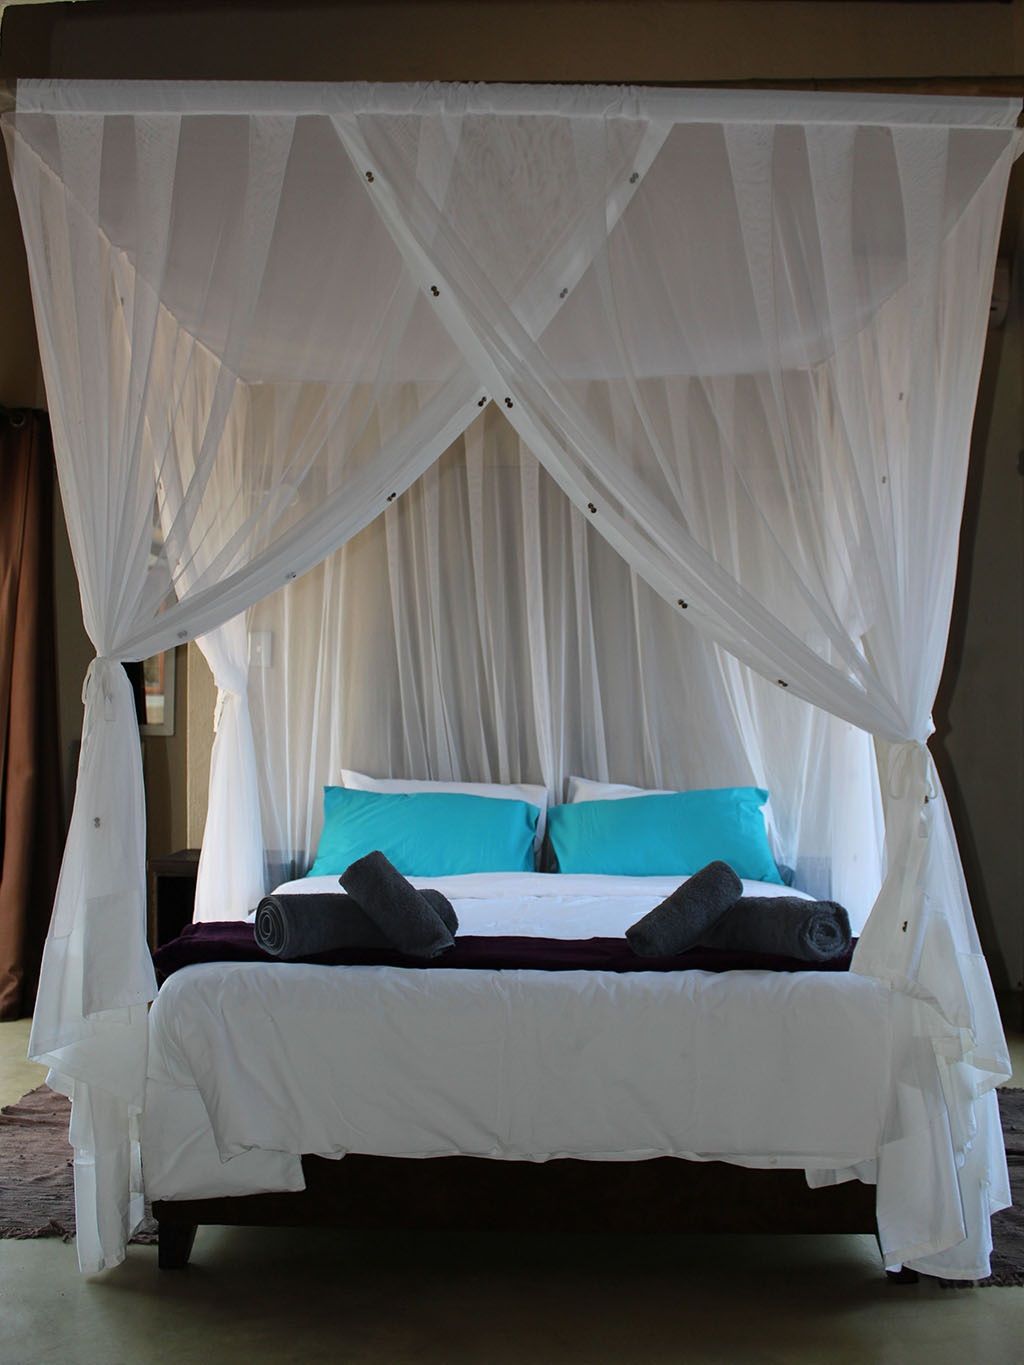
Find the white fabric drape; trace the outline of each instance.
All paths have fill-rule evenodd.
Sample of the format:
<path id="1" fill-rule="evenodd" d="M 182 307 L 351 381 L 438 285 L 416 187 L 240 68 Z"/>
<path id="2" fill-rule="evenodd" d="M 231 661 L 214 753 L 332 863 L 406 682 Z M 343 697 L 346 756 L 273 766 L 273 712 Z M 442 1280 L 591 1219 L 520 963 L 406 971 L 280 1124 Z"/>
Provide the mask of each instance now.
<path id="1" fill-rule="evenodd" d="M 197 640 L 218 685 L 210 775 L 210 799 L 200 858 L 195 901 L 195 919 L 217 919 L 225 906 L 252 906 L 262 894 L 263 850 L 254 743 L 247 695 L 248 641 L 244 615 L 235 617 Z M 244 534 L 246 503 L 236 492 L 246 484 L 246 465 L 254 454 L 247 446 L 248 390 L 242 389 L 231 402 L 221 435 L 222 454 L 211 467 L 188 536 L 192 554 L 182 557 L 176 587 L 187 592 L 210 570 L 212 559 L 226 539 Z M 218 376 L 210 357 L 201 350 L 183 377 L 180 402 L 157 439 L 162 448 L 173 447 L 176 456 L 165 467 L 160 505 L 161 529 L 174 553 L 181 536 L 179 525 L 196 476 L 195 460 L 191 455 L 197 427 L 202 429 Z M 164 314 L 160 321 L 168 331 L 170 319 Z"/>
<path id="2" fill-rule="evenodd" d="M 881 883 L 881 814 L 871 737 L 761 680 L 692 628 L 613 551 L 532 457 L 494 405 L 386 514 L 312 572 L 250 609 L 249 626 L 260 633 L 269 663 L 252 669 L 250 679 L 271 879 L 300 875 L 309 867 L 319 834 L 323 785 L 339 782 L 343 766 L 386 776 L 541 783 L 561 802 L 566 777 L 574 772 L 656 788 L 761 783 L 773 793 L 768 815 L 777 857 L 795 869 L 798 886 L 824 897 L 840 894 L 859 930 Z"/>
<path id="3" fill-rule="evenodd" d="M 248 695 L 248 638 L 243 617 L 238 617 L 197 641 L 211 667 L 219 690 L 210 767 L 208 814 L 204 830 L 194 910 L 195 921 L 224 919 L 236 908 L 256 906 L 264 892 L 263 859 L 264 844 L 259 799 L 259 781 Z"/>
<path id="4" fill-rule="evenodd" d="M 561 231 L 583 245 L 584 273 L 563 285 L 571 301 L 539 327 L 529 313 L 503 241 L 499 257 L 486 224 L 503 192 L 518 194 L 513 178 L 490 167 L 525 163 L 516 127 L 487 128 L 481 165 L 471 119 L 440 194 L 435 177 L 420 175 L 418 150 L 434 119 L 352 114 L 334 120 L 355 161 L 375 167 L 374 199 L 412 270 L 428 261 L 439 281 L 439 312 L 483 381 L 504 390 L 509 419 L 570 496 L 651 585 L 758 672 L 887 742 L 887 878 L 856 955 L 855 967 L 921 999 L 914 1026 L 937 1052 L 962 1157 L 996 1119 L 991 1090 L 1010 1070 L 991 986 L 979 979 L 980 951 L 948 823 L 925 742 L 948 630 L 969 432 L 987 315 L 987 297 L 1014 137 L 920 126 L 879 130 L 844 126 L 676 125 L 625 213 L 609 225 L 610 187 L 635 175 L 636 125 L 567 120 L 545 147 L 552 179 L 564 188 L 562 221 L 540 204 L 549 241 Z M 968 1260 L 984 1266 L 991 1188 L 963 1179 L 960 1190 Z M 882 1238 L 886 1255 L 942 1269 L 942 1244 L 896 1245 Z M 705 522 L 696 515 L 703 494 L 720 505 Z M 580 376 L 605 375 L 600 395 Z"/>
<path id="5" fill-rule="evenodd" d="M 26 241 L 64 508 L 81 589 L 85 624 L 98 654 L 86 680 L 82 754 L 71 826 L 46 952 L 29 1051 L 52 1068 L 52 1082 L 73 1095 L 79 1260 L 86 1271 L 118 1263 L 139 1211 L 130 1127 L 144 1096 L 147 1002 L 156 992 L 146 941 L 144 789 L 133 705 L 121 664 L 201 635 L 225 689 L 244 696 L 244 646 L 232 621 L 249 603 L 299 573 L 364 525 L 440 454 L 476 411 L 476 383 L 459 374 L 457 351 L 428 316 L 420 333 L 430 357 L 428 372 L 403 398 L 404 426 L 395 419 L 394 375 L 419 297 L 395 253 L 384 251 L 370 277 L 353 251 L 374 211 L 340 179 L 317 194 L 343 256 L 332 288 L 302 299 L 310 332 L 292 339 L 286 351 L 296 370 L 277 383 L 267 380 L 265 315 L 280 297 L 293 299 L 289 246 L 303 223 L 320 232 L 306 214 L 322 168 L 315 128 L 296 131 L 293 117 L 236 118 L 218 126 L 172 117 L 19 116 L 4 123 Z M 218 844 L 226 828 L 256 838 L 258 801 L 251 774 L 247 788 L 245 703 L 227 702 L 219 754 L 234 753 L 215 770 L 232 813 L 216 802 L 209 845 L 226 887 L 247 900 L 262 878 L 243 844 Z M 343 332 L 346 292 L 373 289 L 376 330 L 329 380 L 321 377 L 315 327 L 327 317 Z"/>
<path id="6" fill-rule="evenodd" d="M 144 950 L 141 783 L 117 664 L 215 630 L 343 544 L 426 471 L 492 396 L 528 447 L 595 529 L 670 606 L 774 685 L 879 738 L 888 872 L 854 964 L 912 1000 L 911 1028 L 940 1069 L 963 1220 L 911 1241 L 883 1231 L 887 1255 L 912 1254 L 929 1268 L 984 1264 L 988 1217 L 1002 1174 L 977 1156 L 995 1150 L 991 1088 L 1009 1067 L 926 737 L 948 624 L 969 433 L 998 227 L 1020 107 L 1010 102 L 517 87 L 251 87 L 37 82 L 19 85 L 17 114 L 4 120 L 28 253 L 64 503 L 96 662 L 86 694 L 86 734 L 75 814 L 47 951 L 32 1047 L 74 1091 L 82 1266 L 116 1263 L 132 1217 L 129 1120 L 142 1101 L 143 1003 L 154 989 Z M 223 744 L 244 781 L 244 726 L 240 708 Z M 904 1104 L 893 1130 L 934 1132 L 935 1113 L 913 1116 Z M 550 725 L 539 725 L 541 772 L 555 772 Z M 759 708 L 729 687 L 733 709 L 756 728 Z M 219 639 L 222 681 L 242 656 Z"/>

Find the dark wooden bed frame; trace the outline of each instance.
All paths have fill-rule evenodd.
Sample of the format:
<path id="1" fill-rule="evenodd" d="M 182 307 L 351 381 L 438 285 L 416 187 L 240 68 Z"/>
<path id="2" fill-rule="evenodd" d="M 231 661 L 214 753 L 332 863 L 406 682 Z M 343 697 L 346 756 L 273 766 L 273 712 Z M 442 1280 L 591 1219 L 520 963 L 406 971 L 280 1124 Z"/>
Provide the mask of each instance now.
<path id="1" fill-rule="evenodd" d="M 817 1190 L 810 1189 L 801 1170 L 749 1169 L 721 1162 L 690 1161 L 667 1157 L 620 1163 L 559 1158 L 541 1163 L 493 1160 L 462 1156 L 420 1159 L 351 1155 L 339 1161 L 304 1156 L 305 1191 L 180 1201 L 154 1201 L 153 1212 L 159 1224 L 158 1265 L 164 1270 L 186 1267 L 198 1226 L 326 1226 L 355 1230 L 501 1231 L 505 1232 L 876 1233 L 875 1188 L 855 1181 Z M 887 1272 L 890 1278 L 906 1283 L 918 1277 L 911 1272 Z"/>

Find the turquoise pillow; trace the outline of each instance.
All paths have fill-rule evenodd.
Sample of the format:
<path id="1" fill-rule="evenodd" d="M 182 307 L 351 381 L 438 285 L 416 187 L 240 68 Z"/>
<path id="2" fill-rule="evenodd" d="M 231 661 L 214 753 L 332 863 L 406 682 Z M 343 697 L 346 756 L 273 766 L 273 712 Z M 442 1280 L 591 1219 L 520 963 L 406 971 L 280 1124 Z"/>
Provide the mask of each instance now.
<path id="1" fill-rule="evenodd" d="M 728 863 L 741 878 L 783 884 L 770 849 L 761 808 L 769 797 L 764 789 L 739 787 L 574 803 L 548 808 L 548 835 L 559 872 L 641 876 L 693 874 L 717 858 Z"/>
<path id="2" fill-rule="evenodd" d="M 307 875 L 339 875 L 355 860 L 374 850 L 380 850 L 404 876 L 437 877 L 467 873 L 534 870 L 534 841 L 539 809 L 525 802 L 450 793 L 377 793 L 332 786 L 324 787 L 324 824 L 314 864 Z"/>

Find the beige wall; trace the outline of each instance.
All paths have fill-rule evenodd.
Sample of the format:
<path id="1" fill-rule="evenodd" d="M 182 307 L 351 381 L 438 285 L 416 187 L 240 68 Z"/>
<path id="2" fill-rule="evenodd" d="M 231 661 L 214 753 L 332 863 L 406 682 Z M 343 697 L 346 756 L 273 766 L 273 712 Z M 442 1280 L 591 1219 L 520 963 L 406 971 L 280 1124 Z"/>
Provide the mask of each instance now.
<path id="1" fill-rule="evenodd" d="M 146 791 L 147 823 L 147 852 L 150 857 L 159 856 L 188 846 L 186 809 L 188 733 L 188 690 L 187 647 L 183 645 L 175 649 L 175 728 L 172 736 L 148 735 L 143 742 L 143 760 Z"/>
<path id="2" fill-rule="evenodd" d="M 87 6 L 26 6 L 5 12 L 0 49 L 0 78 L 29 75 L 418 80 L 437 79 L 780 83 L 930 80 L 950 89 L 971 89 L 979 78 L 1010 77 L 1003 86 L 1019 90 L 1024 63 L 1024 0 L 1008 4 L 827 3 L 791 0 L 413 0 L 333 5 L 134 5 L 97 0 Z M 1024 779 L 1021 488 L 1015 454 L 1023 444 L 1020 391 L 1024 346 L 1019 318 L 990 339 L 983 378 L 950 658 L 937 711 L 938 746 L 985 944 L 1000 986 L 1020 981 L 1024 903 L 1021 790 Z M 151 838 L 169 846 L 199 842 L 204 815 L 214 692 L 208 668 L 193 645 L 178 670 L 179 732 L 162 753 L 148 741 L 147 778 Z M 5 171 L 0 177 L 0 277 L 3 281 L 3 325 L 0 329 L 0 399 L 10 403 L 35 403 L 39 393 L 34 339 L 17 224 Z M 86 652 L 65 543 L 58 546 L 63 740 L 72 742 L 80 721 L 80 676 Z M 1019 200 L 1004 235 L 1004 250 L 1012 249 L 1018 237 Z"/>

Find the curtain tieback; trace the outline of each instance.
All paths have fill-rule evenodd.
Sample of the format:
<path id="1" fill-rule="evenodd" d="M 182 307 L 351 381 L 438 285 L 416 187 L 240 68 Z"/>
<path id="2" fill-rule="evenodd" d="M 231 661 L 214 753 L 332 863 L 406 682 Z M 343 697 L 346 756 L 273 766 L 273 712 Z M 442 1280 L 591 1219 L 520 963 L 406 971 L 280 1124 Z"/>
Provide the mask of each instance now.
<path id="1" fill-rule="evenodd" d="M 888 767 L 888 788 L 890 797 L 896 801 L 909 802 L 920 808 L 918 834 L 923 838 L 927 838 L 928 830 L 926 807 L 938 794 L 933 778 L 933 760 L 925 742 L 914 739 L 893 744 L 890 748 Z"/>
<path id="2" fill-rule="evenodd" d="M 87 704 L 94 687 L 100 687 L 102 695 L 104 720 L 114 722 L 116 715 L 115 701 L 118 672 L 122 678 L 126 676 L 120 662 L 108 656 L 96 655 L 88 665 L 83 683 L 82 696 L 83 704 Z"/>
<path id="3" fill-rule="evenodd" d="M 231 688 L 218 687 L 218 691 L 213 720 L 213 728 L 215 735 L 220 727 L 225 709 L 230 701 L 242 701 L 243 693 Z"/>

